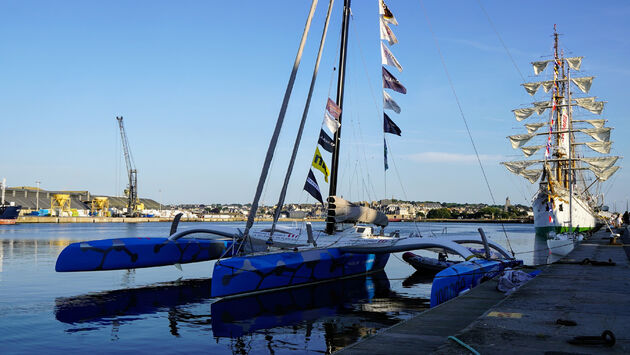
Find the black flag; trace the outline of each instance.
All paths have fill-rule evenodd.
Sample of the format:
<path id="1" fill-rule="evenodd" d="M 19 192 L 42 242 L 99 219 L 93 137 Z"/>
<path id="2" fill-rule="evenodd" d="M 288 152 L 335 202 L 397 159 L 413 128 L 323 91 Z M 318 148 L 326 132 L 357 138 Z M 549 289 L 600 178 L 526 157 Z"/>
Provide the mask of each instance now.
<path id="1" fill-rule="evenodd" d="M 401 136 L 401 129 L 390 119 L 386 113 L 384 113 L 384 121 L 383 128 L 385 133 L 389 133 Z"/>
<path id="2" fill-rule="evenodd" d="M 331 153 L 333 152 L 334 148 L 334 143 L 332 139 L 328 136 L 326 132 L 322 129 L 320 132 L 318 143 L 323 149 Z"/>
<path id="3" fill-rule="evenodd" d="M 312 170 L 309 169 L 309 173 L 304 186 L 304 190 L 306 191 L 313 197 L 323 204 L 323 201 L 321 193 L 317 182 Z"/>

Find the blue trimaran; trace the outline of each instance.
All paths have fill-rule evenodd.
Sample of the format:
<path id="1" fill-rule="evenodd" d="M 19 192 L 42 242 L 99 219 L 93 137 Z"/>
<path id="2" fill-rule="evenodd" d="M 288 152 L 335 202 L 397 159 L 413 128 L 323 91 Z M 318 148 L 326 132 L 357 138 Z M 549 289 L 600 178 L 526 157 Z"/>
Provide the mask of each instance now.
<path id="1" fill-rule="evenodd" d="M 339 149 L 341 126 L 334 133 L 327 216 L 325 230 L 313 230 L 309 222 L 301 229 L 290 229 L 276 225 L 301 138 L 325 39 L 333 1 L 330 2 L 309 93 L 272 226 L 261 230 L 251 230 L 278 138 L 317 1 L 313 0 L 280 112 L 267 154 L 244 232 L 235 233 L 209 229 L 193 229 L 177 232 L 178 218 L 172 224 L 170 237 L 164 238 L 125 238 L 89 241 L 69 244 L 59 255 L 56 266 L 58 272 L 128 269 L 215 260 L 211 286 L 211 297 L 230 297 L 303 285 L 366 274 L 382 270 L 393 252 L 425 249 L 459 255 L 465 260 L 438 273 L 433 281 L 431 305 L 436 305 L 456 296 L 462 291 L 474 287 L 484 279 L 496 275 L 506 267 L 520 264 L 504 248 L 482 236 L 478 239 L 469 236 L 423 237 L 414 233 L 406 237 L 400 237 L 398 232 L 384 234 L 387 218 L 380 212 L 348 202 L 336 195 Z M 350 7 L 350 0 L 344 0 L 336 105 L 339 111 L 336 118 L 340 125 L 343 106 L 345 69 Z M 486 257 L 475 254 L 463 244 L 484 244 Z M 503 259 L 489 259 L 490 247 L 498 252 Z M 381 0 L 381 13 L 384 18 L 391 14 Z M 199 237 L 191 238 L 192 234 L 206 234 L 205 238 Z"/>

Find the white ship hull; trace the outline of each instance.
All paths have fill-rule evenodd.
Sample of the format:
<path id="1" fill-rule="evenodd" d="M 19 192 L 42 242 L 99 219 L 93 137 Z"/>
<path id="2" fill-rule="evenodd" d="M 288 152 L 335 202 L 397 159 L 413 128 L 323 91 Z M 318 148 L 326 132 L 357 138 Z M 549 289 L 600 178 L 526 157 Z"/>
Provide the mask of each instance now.
<path id="1" fill-rule="evenodd" d="M 572 207 L 572 216 L 570 216 L 569 207 L 569 193 L 563 190 L 555 192 L 560 196 L 556 197 L 553 204 L 548 203 L 548 197 L 546 191 L 539 191 L 533 201 L 534 223 L 537 235 L 546 236 L 548 232 L 552 231 L 558 233 L 568 232 L 571 217 L 574 231 L 588 231 L 596 227 L 596 220 L 595 213 L 586 201 L 577 196 L 573 196 Z"/>

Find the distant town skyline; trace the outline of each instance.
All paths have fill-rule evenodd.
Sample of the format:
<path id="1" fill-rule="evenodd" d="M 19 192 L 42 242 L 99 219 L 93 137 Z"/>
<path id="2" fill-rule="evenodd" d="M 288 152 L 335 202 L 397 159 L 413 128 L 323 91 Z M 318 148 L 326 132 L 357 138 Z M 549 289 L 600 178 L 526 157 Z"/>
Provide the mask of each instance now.
<path id="1" fill-rule="evenodd" d="M 109 196 L 122 195 L 127 183 L 116 117 L 123 115 L 138 174 L 139 196 L 166 203 L 251 203 L 310 4 L 307 0 L 278 2 L 203 2 L 134 1 L 86 2 L 7 1 L 0 3 L 0 76 L 0 98 L 4 151 L 0 164 L 0 179 L 6 177 L 8 186 L 39 186 L 48 190 L 80 189 Z M 390 116 L 402 130 L 401 137 L 387 135 L 390 169 L 383 175 L 380 49 L 377 0 L 353 2 L 341 152 L 340 194 L 351 200 L 399 199 L 503 204 L 508 195 L 513 204 L 529 205 L 536 186 L 510 174 L 498 162 L 517 158 L 520 152 L 512 150 L 506 136 L 522 132 L 510 111 L 532 101 L 519 84 L 534 80 L 530 62 L 550 57 L 554 23 L 561 34 L 561 46 L 567 55 L 584 56 L 582 73 L 597 76 L 589 93 L 608 103 L 602 116 L 612 128 L 613 154 L 623 156 L 630 146 L 623 137 L 629 132 L 627 91 L 630 57 L 630 2 L 555 1 L 552 8 L 547 1 L 514 2 L 490 1 L 472 2 L 386 1 L 400 24 L 391 27 L 400 42 L 390 48 L 405 70 L 391 69 L 409 92 L 394 98 L 403 110 Z M 341 1 L 336 1 L 323 59 L 300 151 L 288 192 L 288 203 L 315 203 L 302 189 L 315 147 L 327 97 L 334 97 Z M 266 205 L 275 205 L 303 107 L 328 1 L 319 2 L 263 200 Z M 477 147 L 496 201 L 491 200 L 425 17 L 425 9 Z M 608 206 L 627 204 L 630 180 L 622 159 L 620 171 L 602 186 Z M 315 173 L 323 194 L 329 189 L 319 171 Z M 509 49 L 510 58 L 494 30 Z"/>

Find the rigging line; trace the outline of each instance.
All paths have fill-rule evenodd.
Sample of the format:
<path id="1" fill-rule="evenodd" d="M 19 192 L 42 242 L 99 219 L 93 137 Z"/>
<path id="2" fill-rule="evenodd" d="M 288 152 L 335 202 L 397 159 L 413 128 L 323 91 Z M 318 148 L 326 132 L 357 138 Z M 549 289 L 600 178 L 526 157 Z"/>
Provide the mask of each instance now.
<path id="1" fill-rule="evenodd" d="M 499 40 L 504 48 L 512 63 L 519 74 L 521 78 L 523 83 L 526 82 L 524 76 L 518 67 L 515 61 L 506 45 L 503 40 L 493 23 L 490 17 L 483 6 L 481 2 L 481 0 L 477 0 L 477 2 L 482 11 L 486 17 L 491 27 L 497 36 Z"/>
<path id="2" fill-rule="evenodd" d="M 462 108 L 449 72 L 447 68 L 446 63 L 430 21 L 422 0 L 420 0 L 420 4 L 424 12 L 424 15 L 439 55 L 441 62 L 449 83 L 459 110 L 474 151 L 491 198 L 493 203 L 496 205 L 496 201 L 493 194 L 486 174 L 473 138 Z M 512 249 L 511 244 L 503 223 L 501 223 L 509 247 L 511 252 L 514 253 Z"/>
<path id="3" fill-rule="evenodd" d="M 247 222 L 244 233 L 244 237 L 249 240 L 251 245 L 251 240 L 248 235 L 250 229 L 253 224 L 258 205 L 259 200 L 267 177 L 270 164 L 276 149 L 278 137 L 280 133 L 292 91 L 306 41 L 312 20 L 318 0 L 313 0 L 311 6 L 295 60 L 287 86 L 280 111 L 266 155 L 265 162 L 263 166 L 250 212 L 248 216 Z"/>
<path id="4" fill-rule="evenodd" d="M 392 152 L 391 156 L 391 160 L 393 164 L 395 172 L 403 192 L 403 195 L 406 201 L 410 201 L 407 194 L 406 189 L 405 189 L 397 167 L 396 160 L 394 159 L 394 155 Z M 416 230 L 419 234 L 421 234 L 415 217 L 413 219 L 413 223 Z M 389 151 L 391 147 L 388 147 Z"/>

